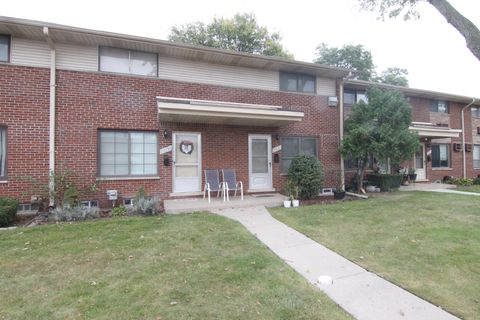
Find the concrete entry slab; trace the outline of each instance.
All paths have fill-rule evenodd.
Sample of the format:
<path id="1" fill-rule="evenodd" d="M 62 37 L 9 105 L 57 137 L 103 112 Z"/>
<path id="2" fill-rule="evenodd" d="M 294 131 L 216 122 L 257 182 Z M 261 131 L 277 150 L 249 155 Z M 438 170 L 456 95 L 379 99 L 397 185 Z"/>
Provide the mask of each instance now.
<path id="1" fill-rule="evenodd" d="M 262 196 L 250 195 L 245 195 L 242 201 L 239 196 L 236 197 L 230 196 L 230 201 L 224 202 L 222 198 L 212 197 L 210 204 L 208 200 L 201 197 L 191 198 L 181 198 L 166 200 L 164 202 L 165 213 L 170 214 L 175 214 L 204 211 L 208 211 L 225 208 L 240 208 L 256 206 L 274 207 L 281 206 L 286 197 L 278 193 L 273 193 L 269 194 L 263 194 Z"/>
<path id="2" fill-rule="evenodd" d="M 211 210 L 212 212 L 238 221 L 243 225 L 278 256 L 311 283 L 315 285 L 355 318 L 360 320 L 397 319 L 407 320 L 434 319 L 444 320 L 459 319 L 449 313 L 378 276 L 366 270 L 277 220 L 272 217 L 265 207 L 254 207 L 250 208 L 222 209 Z M 317 279 L 321 276 L 330 276 L 334 281 L 330 284 L 318 284 Z"/>

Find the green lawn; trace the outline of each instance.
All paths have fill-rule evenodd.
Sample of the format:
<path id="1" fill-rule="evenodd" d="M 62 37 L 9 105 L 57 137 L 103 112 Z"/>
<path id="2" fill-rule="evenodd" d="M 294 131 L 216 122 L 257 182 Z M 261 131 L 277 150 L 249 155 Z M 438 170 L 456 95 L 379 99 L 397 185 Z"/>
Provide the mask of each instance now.
<path id="1" fill-rule="evenodd" d="M 480 185 L 473 185 L 471 186 L 456 186 L 458 187 L 454 190 L 460 191 L 464 191 L 471 192 L 480 193 Z"/>
<path id="2" fill-rule="evenodd" d="M 286 209 L 280 208 L 271 210 L 274 217 L 366 268 L 447 310 L 466 319 L 477 319 L 480 314 L 480 197 L 422 192 L 398 192 L 385 196 L 379 195 L 372 199 L 343 202 L 331 205 L 320 205 Z"/>
<path id="3" fill-rule="evenodd" d="M 346 313 L 281 261 L 239 224 L 222 217 L 206 214 L 191 214 L 176 216 L 141 218 L 129 218 L 114 220 L 54 225 L 0 232 L 0 319 L 351 319 Z"/>

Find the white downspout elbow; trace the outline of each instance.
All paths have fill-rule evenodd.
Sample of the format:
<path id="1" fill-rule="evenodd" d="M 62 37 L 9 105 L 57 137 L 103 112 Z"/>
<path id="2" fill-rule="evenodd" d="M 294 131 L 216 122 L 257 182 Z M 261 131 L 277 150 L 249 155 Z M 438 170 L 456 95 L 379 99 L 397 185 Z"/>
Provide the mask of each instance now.
<path id="1" fill-rule="evenodd" d="M 51 206 L 55 205 L 53 196 L 55 188 L 55 183 L 54 179 L 55 175 L 55 143 L 56 103 L 56 50 L 55 45 L 49 33 L 49 27 L 43 27 L 43 33 L 48 44 L 50 48 L 50 78 L 49 111 L 49 205 Z"/>
<path id="2" fill-rule="evenodd" d="M 476 101 L 476 99 L 474 98 L 472 98 L 472 102 L 465 106 L 461 109 L 461 120 L 462 140 L 462 152 L 463 172 L 463 178 L 467 178 L 466 168 L 466 164 L 465 137 L 465 125 L 464 114 L 464 110 L 472 106 Z"/>

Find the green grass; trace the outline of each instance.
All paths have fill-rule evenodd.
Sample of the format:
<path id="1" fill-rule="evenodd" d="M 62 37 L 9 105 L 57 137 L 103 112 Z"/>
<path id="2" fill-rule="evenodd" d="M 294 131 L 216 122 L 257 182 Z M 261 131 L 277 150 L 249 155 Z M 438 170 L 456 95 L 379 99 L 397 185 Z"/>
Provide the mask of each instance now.
<path id="1" fill-rule="evenodd" d="M 456 186 L 458 187 L 454 190 L 460 191 L 464 191 L 471 192 L 480 193 L 480 185 L 473 185 L 471 186 Z"/>
<path id="2" fill-rule="evenodd" d="M 30 229 L 19 229 L 0 232 L 0 319 L 349 319 L 348 315 L 330 300 L 287 266 L 249 233 L 239 224 L 222 217 L 206 214 L 191 214 L 176 216 L 141 218 L 129 218 L 101 221 L 43 226 Z"/>
<path id="3" fill-rule="evenodd" d="M 292 209 L 271 209 L 274 217 L 366 268 L 447 310 L 466 319 L 478 319 L 480 312 L 480 198 L 476 197 L 450 194 L 439 194 L 423 192 L 399 192 L 384 196 L 378 196 L 373 199 L 344 202 L 331 205 L 308 206 Z"/>

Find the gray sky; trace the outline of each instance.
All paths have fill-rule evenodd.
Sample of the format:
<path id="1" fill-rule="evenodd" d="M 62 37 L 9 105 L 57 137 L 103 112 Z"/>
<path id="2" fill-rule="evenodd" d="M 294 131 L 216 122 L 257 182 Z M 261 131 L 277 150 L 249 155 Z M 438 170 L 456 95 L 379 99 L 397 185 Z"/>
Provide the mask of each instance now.
<path id="1" fill-rule="evenodd" d="M 463 37 L 432 7 L 426 3 L 419 4 L 421 19 L 406 22 L 402 19 L 379 21 L 373 13 L 359 11 L 358 0 L 318 0 L 314 1 L 300 0 L 292 1 L 252 0 L 203 0 L 149 1 L 145 0 L 127 1 L 56 1 L 52 0 L 34 1 L 15 0 L 3 2 L 0 15 L 30 19 L 100 30 L 164 39 L 168 36 L 171 26 L 196 21 L 208 22 L 214 17 L 232 17 L 235 13 L 254 12 L 260 24 L 268 27 L 270 31 L 277 31 L 282 34 L 284 47 L 295 55 L 295 59 L 312 62 L 316 46 L 322 42 L 332 46 L 340 46 L 346 44 L 362 44 L 372 52 L 376 66 L 381 70 L 390 67 L 408 68 L 411 87 L 480 97 L 480 89 L 478 78 L 480 74 L 480 63 L 466 47 Z M 480 0 L 450 0 L 451 4 L 480 27 Z"/>

